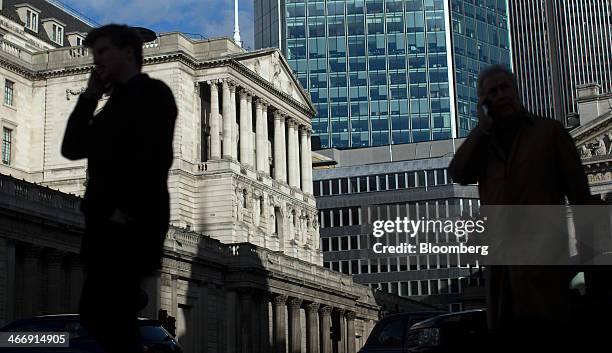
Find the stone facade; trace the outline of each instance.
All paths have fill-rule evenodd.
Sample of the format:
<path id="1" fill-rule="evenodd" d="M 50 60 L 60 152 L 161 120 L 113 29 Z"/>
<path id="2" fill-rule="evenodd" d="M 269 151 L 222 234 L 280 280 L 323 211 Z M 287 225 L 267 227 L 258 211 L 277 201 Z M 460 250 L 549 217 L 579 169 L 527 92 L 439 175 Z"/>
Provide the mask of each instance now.
<path id="1" fill-rule="evenodd" d="M 323 268 L 315 201 L 312 191 L 310 121 L 315 112 L 308 97 L 277 50 L 246 52 L 227 39 L 193 41 L 179 33 L 167 33 L 144 45 L 144 72 L 165 82 L 173 91 L 179 111 L 174 140 L 174 160 L 168 182 L 171 199 L 171 227 L 166 239 L 162 270 L 145 283 L 151 300 L 141 315 L 155 317 L 161 308 L 176 318 L 178 341 L 190 352 L 354 352 L 362 346 L 380 314 L 381 302 L 368 287 L 353 283 L 351 277 Z M 14 82 L 14 105 L 0 107 L 1 125 L 12 131 L 10 162 L 0 167 L 0 324 L 32 314 L 76 312 L 83 277 L 78 253 L 84 224 L 77 208 L 87 180 L 85 161 L 68 161 L 60 155 L 60 146 L 68 117 L 86 84 L 93 60 L 85 47 L 73 47 L 34 52 L 13 43 L 0 46 L 0 74 Z M 400 310 L 421 310 L 429 307 L 404 299 Z M 144 179 L 148 166 L 142 166 Z"/>
<path id="2" fill-rule="evenodd" d="M 612 93 L 601 93 L 601 86 L 594 84 L 580 86 L 577 90 L 577 99 L 579 115 L 579 125 L 569 132 L 574 139 L 587 175 L 592 194 L 597 195 L 606 200 L 612 200 Z"/>

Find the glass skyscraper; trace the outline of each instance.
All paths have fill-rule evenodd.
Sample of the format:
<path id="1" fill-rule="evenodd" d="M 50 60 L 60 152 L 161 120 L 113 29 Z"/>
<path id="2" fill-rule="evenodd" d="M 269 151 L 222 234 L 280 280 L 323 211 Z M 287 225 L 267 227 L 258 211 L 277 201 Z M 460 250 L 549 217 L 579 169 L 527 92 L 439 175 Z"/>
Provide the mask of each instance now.
<path id="1" fill-rule="evenodd" d="M 612 92 L 612 2 L 599 0 L 515 0 L 510 3 L 511 28 L 513 48 L 514 66 L 525 106 L 531 111 L 539 115 L 564 121 L 568 113 L 577 112 L 576 97 L 576 88 L 581 85 L 591 83 L 599 83 L 605 92 Z"/>
<path id="2" fill-rule="evenodd" d="M 261 0 L 255 0 L 255 48 L 278 46 L 282 50 L 303 86 L 310 92 L 319 114 L 313 121 L 314 134 L 320 137 L 322 147 L 356 147 L 406 143 L 465 136 L 476 123 L 476 78 L 479 71 L 490 64 L 499 63 L 511 66 L 510 43 L 508 29 L 508 8 L 505 0 Z"/>

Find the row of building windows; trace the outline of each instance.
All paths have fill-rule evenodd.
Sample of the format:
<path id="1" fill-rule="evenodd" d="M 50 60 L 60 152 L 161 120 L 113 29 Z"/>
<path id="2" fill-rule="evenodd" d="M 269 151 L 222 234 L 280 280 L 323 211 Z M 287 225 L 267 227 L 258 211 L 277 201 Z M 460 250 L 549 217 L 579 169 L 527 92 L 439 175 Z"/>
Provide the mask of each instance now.
<path id="1" fill-rule="evenodd" d="M 332 227 L 337 227 L 358 225 L 362 224 L 361 219 L 361 208 L 357 206 L 353 207 L 331 209 L 319 210 L 319 223 L 321 228 Z"/>
<path id="2" fill-rule="evenodd" d="M 314 181 L 314 196 L 323 196 L 347 194 L 368 192 L 394 190 L 411 188 L 447 185 L 452 183 L 450 176 L 448 176 L 447 169 L 437 169 L 433 170 L 424 170 L 409 172 L 404 172 L 364 176 L 322 180 Z"/>
<path id="3" fill-rule="evenodd" d="M 364 209 L 358 206 L 319 210 L 318 217 L 321 228 L 349 226 L 367 224 L 372 224 L 377 220 L 394 220 L 397 218 L 404 218 L 419 219 L 422 217 L 429 219 L 442 219 L 458 217 L 473 217 L 479 214 L 480 208 L 480 203 L 479 199 L 457 198 L 450 199 L 430 200 L 415 201 L 403 203 L 369 205 Z"/>
<path id="4" fill-rule="evenodd" d="M 398 282 L 394 282 L 372 283 L 368 284 L 371 288 L 380 290 L 384 292 L 406 297 L 411 296 L 426 296 L 433 295 L 456 294 L 462 293 L 469 286 L 477 285 L 482 287 L 483 283 L 476 283 L 465 277 L 453 278 L 431 279 L 410 281 Z"/>
<path id="5" fill-rule="evenodd" d="M 321 243 L 321 248 L 323 252 L 336 251 L 341 251 L 356 250 L 360 249 L 359 242 L 359 236 L 355 235 L 346 235 L 348 236 L 327 237 L 323 237 L 320 239 Z"/>
<path id="6" fill-rule="evenodd" d="M 287 17 L 307 17 L 321 16 L 352 15 L 375 14 L 404 12 L 427 11 L 440 11 L 444 9 L 444 0 L 366 0 L 347 0 L 345 9 L 345 1 L 339 1 L 309 0 L 307 7 L 304 0 L 286 0 L 286 12 Z"/>
<path id="7" fill-rule="evenodd" d="M 414 271 L 422 270 L 443 269 L 463 267 L 465 268 L 477 265 L 474 263 L 470 263 L 462 259 L 460 254 L 431 254 L 427 255 L 411 255 L 398 257 L 375 258 L 332 261 L 325 261 L 324 266 L 333 270 L 346 274 L 367 274 Z M 348 244 L 340 244 L 345 246 Z"/>

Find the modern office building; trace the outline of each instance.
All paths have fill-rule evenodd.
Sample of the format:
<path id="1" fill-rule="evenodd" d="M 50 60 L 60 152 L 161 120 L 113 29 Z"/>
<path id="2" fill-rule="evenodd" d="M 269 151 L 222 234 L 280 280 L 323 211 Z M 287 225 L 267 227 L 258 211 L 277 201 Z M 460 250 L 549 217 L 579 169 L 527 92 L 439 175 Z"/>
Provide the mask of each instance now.
<path id="1" fill-rule="evenodd" d="M 407 143 L 465 136 L 476 123 L 476 76 L 481 69 L 493 63 L 511 64 L 507 1 L 441 0 L 255 0 L 255 48 L 279 46 L 303 85 L 308 89 L 318 112 L 313 122 L 314 134 L 320 137 L 322 147 L 357 147 Z"/>
<path id="2" fill-rule="evenodd" d="M 612 5 L 611 1 L 591 0 L 546 0 L 540 1 L 518 0 L 509 2 L 514 71 L 517 75 L 524 102 L 527 108 L 537 114 L 557 119 L 565 122 L 566 116 L 577 111 L 577 88 L 582 85 L 599 82 L 605 92 L 612 92 Z"/>
<path id="3" fill-rule="evenodd" d="M 355 282 L 369 285 L 375 289 L 421 301 L 449 310 L 457 310 L 484 306 L 483 280 L 478 268 L 457 254 L 416 255 L 398 254 L 378 254 L 374 252 L 374 244 L 393 245 L 404 243 L 427 242 L 442 245 L 457 244 L 452 234 L 439 232 L 411 238 L 405 233 L 388 233 L 379 238 L 374 237 L 372 226 L 375 220 L 393 220 L 406 217 L 415 221 L 422 218 L 441 220 L 473 216 L 479 211 L 478 191 L 476 185 L 463 186 L 454 184 L 447 173 L 447 167 L 452 157 L 452 140 L 444 140 L 391 146 L 394 158 L 390 156 L 388 146 L 343 150 L 332 149 L 317 151 L 314 155 L 323 155 L 336 165 L 313 169 L 314 189 L 319 211 L 320 232 L 324 266 L 336 271 L 352 275 Z"/>

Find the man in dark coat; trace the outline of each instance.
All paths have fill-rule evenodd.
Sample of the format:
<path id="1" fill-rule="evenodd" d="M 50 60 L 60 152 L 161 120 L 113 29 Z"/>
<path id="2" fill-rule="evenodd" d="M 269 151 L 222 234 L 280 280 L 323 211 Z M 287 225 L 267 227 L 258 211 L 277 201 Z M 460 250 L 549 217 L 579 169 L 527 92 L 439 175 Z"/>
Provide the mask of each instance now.
<path id="1" fill-rule="evenodd" d="M 504 210 L 529 210 L 514 205 L 558 205 L 544 210 L 556 213 L 555 220 L 541 219 L 526 213 L 528 219 L 514 219 L 514 227 L 519 227 L 530 220 L 530 225 L 539 224 L 539 228 L 521 239 L 518 233 L 502 231 L 506 239 L 497 239 L 500 251 L 515 251 L 504 260 L 514 260 L 520 264 L 543 265 L 551 247 L 555 248 L 558 264 L 568 265 L 569 254 L 564 258 L 558 255 L 568 251 L 568 233 L 555 233 L 565 218 L 559 211 L 567 198 L 572 205 L 586 205 L 592 201 L 587 179 L 572 138 L 559 121 L 536 117 L 525 110 L 521 102 L 516 80 L 512 72 L 502 66 L 493 66 L 480 73 L 478 84 L 479 106 L 479 122 L 457 151 L 449 167 L 451 178 L 461 184 L 478 183 L 480 200 L 484 210 L 487 205 L 506 205 Z M 525 349 L 526 337 L 531 334 L 547 347 L 563 338 L 562 334 L 569 324 L 569 285 L 572 274 L 567 266 L 509 266 L 498 263 L 486 268 L 487 304 L 489 326 L 493 333 L 504 338 L 500 345 L 509 349 L 513 343 L 518 345 L 517 349 Z M 553 237 L 538 239 L 539 231 L 546 232 Z"/>
<path id="2" fill-rule="evenodd" d="M 108 25 L 92 30 L 83 43 L 92 50 L 95 67 L 89 79 L 87 89 L 80 96 L 67 124 L 61 151 L 63 156 L 71 160 L 88 158 L 88 182 L 81 209 L 85 216 L 86 228 L 81 247 L 81 255 L 85 276 L 80 305 L 82 323 L 108 353 L 139 352 L 143 349 L 137 324 L 137 315 L 141 305 L 140 284 L 144 278 L 160 268 L 163 245 L 169 222 L 169 197 L 167 185 L 168 172 L 173 160 L 172 143 L 177 110 L 173 94 L 167 85 L 142 73 L 142 38 L 134 28 L 122 25 Z M 98 104 L 104 92 L 111 94 L 103 108 L 96 114 Z"/>

